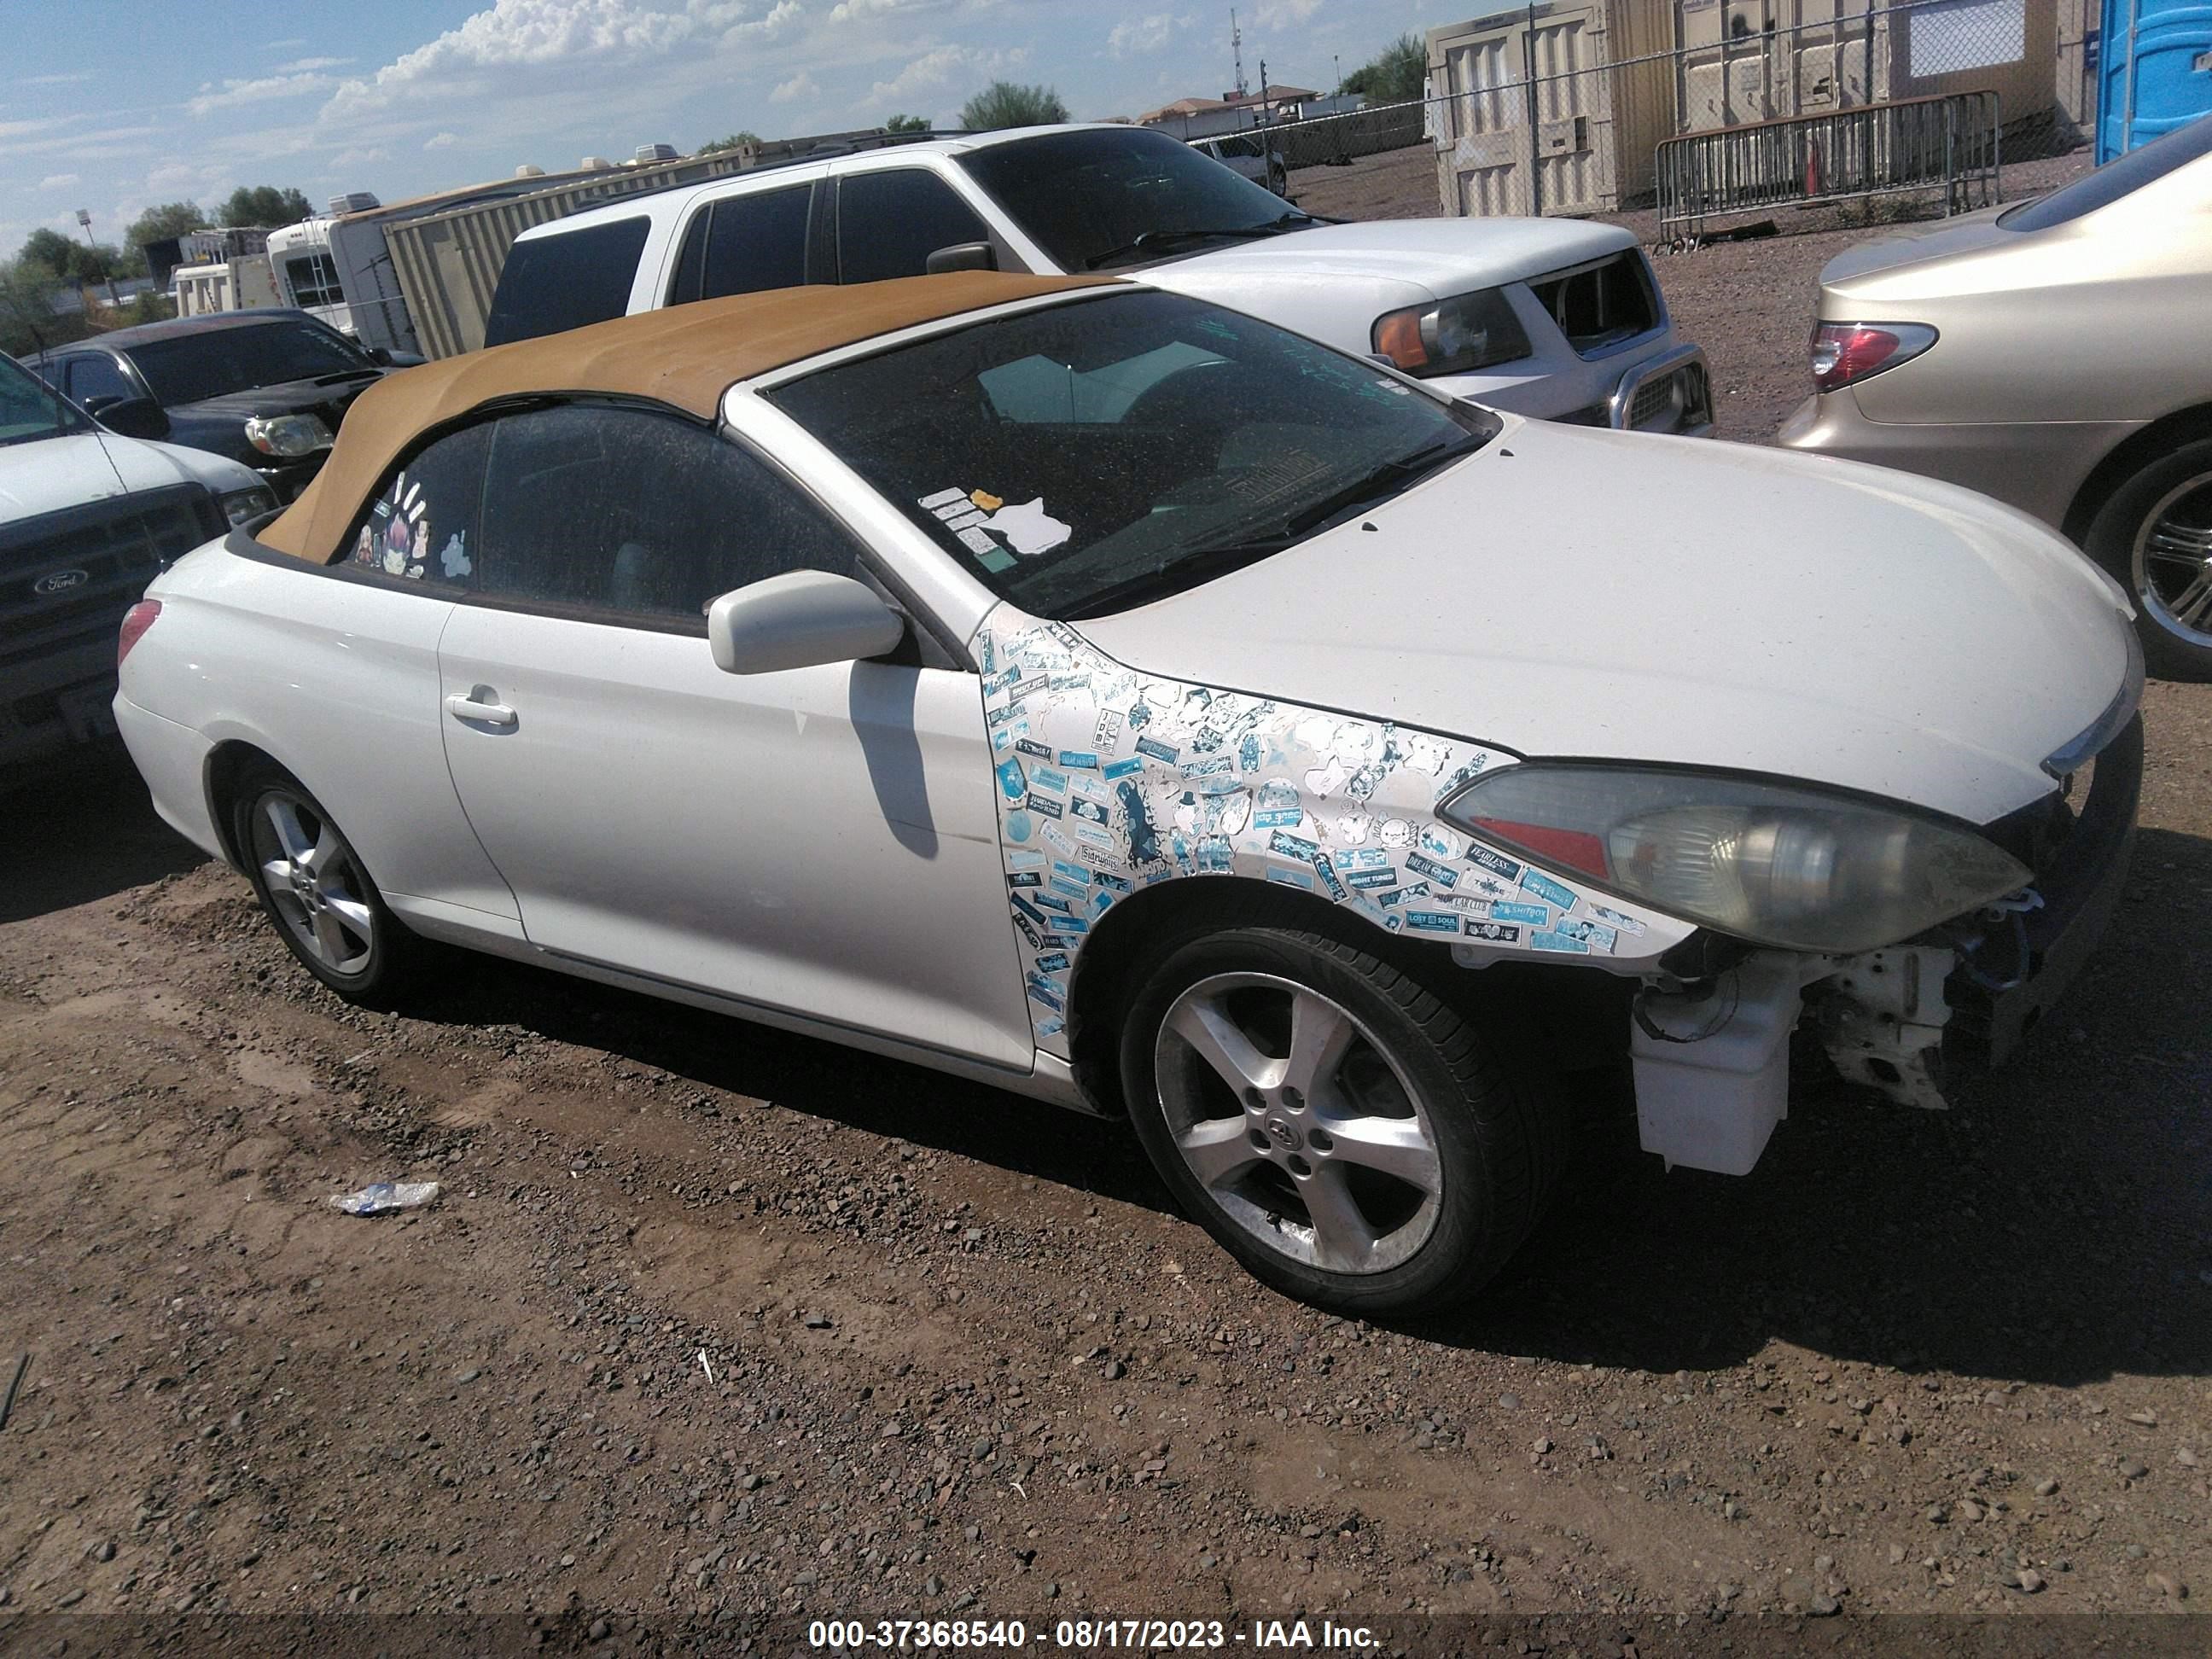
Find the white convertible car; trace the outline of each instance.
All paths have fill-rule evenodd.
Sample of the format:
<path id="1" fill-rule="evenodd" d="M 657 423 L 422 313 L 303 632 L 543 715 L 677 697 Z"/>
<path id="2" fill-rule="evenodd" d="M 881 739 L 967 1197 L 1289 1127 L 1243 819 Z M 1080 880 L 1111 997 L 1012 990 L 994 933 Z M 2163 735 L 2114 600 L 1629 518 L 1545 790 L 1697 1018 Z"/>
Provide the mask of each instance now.
<path id="1" fill-rule="evenodd" d="M 515 957 L 901 1056 L 1066 1105 L 1127 1115 L 1176 1196 L 1262 1279 L 1328 1307 L 1373 1315 L 1435 1307 L 1478 1288 L 1528 1231 L 1567 1145 L 1546 1080 L 1560 1064 L 1631 1062 L 1644 1145 L 1674 1163 L 1744 1173 L 1784 1110 L 1792 1029 L 1898 1099 L 1940 1105 L 1945 1064 L 1997 1060 L 2061 990 L 2102 930 L 2126 865 L 2141 769 L 2140 665 L 2124 595 L 2057 536 L 1977 496 L 1895 473 L 1707 443 L 1557 427 L 1452 402 L 1402 375 L 1205 301 L 1138 284 L 971 273 L 750 295 L 639 316 L 405 371 L 363 394 L 318 480 L 293 507 L 191 553 L 157 581 L 125 627 L 118 720 L 164 817 L 244 873 L 292 952 L 343 996 L 390 1001 L 438 941 Z"/>

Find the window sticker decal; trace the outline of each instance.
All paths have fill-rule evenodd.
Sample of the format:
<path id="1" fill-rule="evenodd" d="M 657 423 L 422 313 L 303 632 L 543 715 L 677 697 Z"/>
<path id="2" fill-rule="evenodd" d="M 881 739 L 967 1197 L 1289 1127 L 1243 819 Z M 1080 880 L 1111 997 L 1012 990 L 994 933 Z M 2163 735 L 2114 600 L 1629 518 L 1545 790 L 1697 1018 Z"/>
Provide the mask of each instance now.
<path id="1" fill-rule="evenodd" d="M 1016 556 L 1028 557 L 1048 552 L 1066 542 L 1073 533 L 1070 524 L 1048 516 L 1041 496 L 1023 504 L 1002 506 L 983 522 L 984 527 L 1006 538 Z"/>
<path id="2" fill-rule="evenodd" d="M 1695 931 L 1675 919 L 1594 902 L 1570 880 L 1526 866 L 1436 818 L 1435 805 L 1474 775 L 1518 763 L 1468 742 L 1237 692 L 1139 675 L 1092 647 L 1072 626 L 1013 617 L 978 635 L 983 713 L 993 738 L 1006 873 L 1042 872 L 1038 881 L 1010 887 L 1011 916 L 1040 1048 L 1066 1059 L 1065 1006 L 1090 929 L 1129 894 L 1169 881 L 1229 875 L 1295 890 L 1354 911 L 1382 932 L 1474 949 L 1483 957 L 1550 954 L 1649 961 Z"/>

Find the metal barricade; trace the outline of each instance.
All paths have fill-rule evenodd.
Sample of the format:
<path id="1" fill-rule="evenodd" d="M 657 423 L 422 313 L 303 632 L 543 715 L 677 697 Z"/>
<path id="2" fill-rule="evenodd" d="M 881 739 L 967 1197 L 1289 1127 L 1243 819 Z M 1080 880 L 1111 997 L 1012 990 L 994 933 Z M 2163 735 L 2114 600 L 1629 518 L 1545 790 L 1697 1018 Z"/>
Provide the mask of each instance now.
<path id="1" fill-rule="evenodd" d="M 1996 201 L 2002 144 L 1998 93 L 1983 90 L 1876 103 L 1692 133 L 1661 141 L 1655 155 L 1661 243 L 1680 247 L 1696 246 L 1710 220 L 1758 212 L 1778 206 L 1799 206 L 1908 192 L 1942 191 L 1946 216 Z"/>

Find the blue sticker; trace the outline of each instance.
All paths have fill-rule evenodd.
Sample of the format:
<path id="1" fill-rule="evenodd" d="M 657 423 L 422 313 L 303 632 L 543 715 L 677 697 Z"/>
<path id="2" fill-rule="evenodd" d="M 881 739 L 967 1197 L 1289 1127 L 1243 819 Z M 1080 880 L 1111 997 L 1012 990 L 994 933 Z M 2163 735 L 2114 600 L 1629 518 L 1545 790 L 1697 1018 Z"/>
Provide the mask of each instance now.
<path id="1" fill-rule="evenodd" d="M 1266 880 L 1277 884 L 1311 890 L 1315 884 L 1312 878 L 1301 872 L 1271 866 L 1265 871 Z"/>
<path id="2" fill-rule="evenodd" d="M 1058 763 L 1064 768 L 1097 770 L 1099 764 L 1098 756 L 1092 752 L 1062 750 L 1058 752 Z"/>
<path id="3" fill-rule="evenodd" d="M 1535 949 L 1540 951 L 1581 954 L 1589 954 L 1589 946 L 1583 941 L 1554 932 L 1539 932 L 1529 936 L 1528 944 Z"/>
<path id="4" fill-rule="evenodd" d="M 1027 797 L 1024 804 L 1028 810 L 1040 813 L 1052 819 L 1060 818 L 1065 809 L 1061 802 L 1032 793 Z"/>
<path id="5" fill-rule="evenodd" d="M 1101 768 L 1102 776 L 1109 781 L 1121 779 L 1141 771 L 1142 763 L 1139 758 L 1131 757 L 1108 763 Z"/>
<path id="6" fill-rule="evenodd" d="M 1008 801 L 1019 802 L 1026 790 L 1026 780 L 1018 759 L 1009 757 L 996 768 L 999 783 L 1003 795 Z"/>
<path id="7" fill-rule="evenodd" d="M 1375 848 L 1337 852 L 1334 860 L 1338 869 L 1376 869 L 1387 868 L 1389 863 L 1388 852 Z"/>
<path id="8" fill-rule="evenodd" d="M 1116 896 L 1110 890 L 1101 889 L 1093 891 L 1091 900 L 1091 908 L 1093 916 L 1102 915 L 1116 900 Z"/>
<path id="9" fill-rule="evenodd" d="M 1020 894 L 1017 893 L 1011 896 L 1012 903 L 1017 914 L 1026 918 L 1041 928 L 1050 929 L 1055 925 L 1053 920 Z"/>
<path id="10" fill-rule="evenodd" d="M 1380 893 L 1376 902 L 1386 908 L 1394 908 L 1410 900 L 1430 896 L 1431 890 L 1426 882 L 1419 882 Z"/>
<path id="11" fill-rule="evenodd" d="M 1064 774 L 1050 768 L 1040 766 L 1033 769 L 1030 781 L 1033 788 L 1055 794 L 1064 794 L 1066 790 L 1067 779 Z"/>
<path id="12" fill-rule="evenodd" d="M 1181 769 L 1184 776 L 1190 778 L 1211 777 L 1233 773 L 1233 761 L 1229 756 L 1216 755 L 1203 760 L 1184 763 Z"/>
<path id="13" fill-rule="evenodd" d="M 1534 894 L 1563 910 L 1571 908 L 1577 896 L 1573 891 L 1530 867 L 1523 872 L 1520 884 L 1523 890 Z"/>
<path id="14" fill-rule="evenodd" d="M 1069 897 L 1079 900 L 1087 900 L 1089 894 L 1088 884 L 1079 884 L 1060 877 L 1055 876 L 1049 884 L 1053 890 Z"/>
<path id="15" fill-rule="evenodd" d="M 1149 738 L 1137 739 L 1135 747 L 1138 753 L 1171 765 L 1179 763 L 1180 749 Z"/>
<path id="16" fill-rule="evenodd" d="M 1139 787 L 1133 781 L 1124 781 L 1115 787 L 1121 809 L 1131 860 L 1139 866 L 1155 863 L 1160 860 L 1158 835 Z"/>
<path id="17" fill-rule="evenodd" d="M 1303 818 L 1304 815 L 1302 809 L 1292 807 L 1265 810 L 1255 813 L 1252 822 L 1255 827 L 1261 829 L 1285 829 L 1297 827 Z"/>
<path id="18" fill-rule="evenodd" d="M 1086 920 L 1070 915 L 1055 918 L 1052 923 L 1055 930 L 1060 935 L 1071 936 L 1079 939 L 1089 932 L 1090 923 Z"/>
<path id="19" fill-rule="evenodd" d="M 1055 860 L 1051 866 L 1054 872 L 1073 881 L 1087 887 L 1093 878 L 1092 872 L 1085 866 Z"/>
<path id="20" fill-rule="evenodd" d="M 1077 819 L 1103 826 L 1109 822 L 1109 810 L 1103 804 L 1084 798 L 1076 798 L 1069 803 L 1069 811 Z"/>
<path id="21" fill-rule="evenodd" d="M 1614 929 L 1592 921 L 1562 919 L 1556 926 L 1555 931 L 1566 937 L 1580 939 L 1593 945 L 1607 952 L 1613 951 L 1619 937 Z"/>
<path id="22" fill-rule="evenodd" d="M 1550 910 L 1544 905 L 1508 902 L 1499 902 L 1491 906 L 1491 916 L 1497 920 L 1529 924 L 1541 927 L 1547 925 L 1550 920 Z"/>
<path id="23" fill-rule="evenodd" d="M 1026 812 L 1018 810 L 1007 814 L 1004 821 L 1005 833 L 1012 841 L 1021 842 L 1028 841 L 1034 831 L 1033 822 Z"/>
<path id="24" fill-rule="evenodd" d="M 1057 1013 L 1065 1012 L 1065 1005 L 1060 996 L 1052 988 L 1035 980 L 1031 980 L 1027 986 L 1027 994 L 1030 999 Z"/>
<path id="25" fill-rule="evenodd" d="M 1446 889 L 1456 886 L 1458 873 L 1419 853 L 1408 853 L 1406 860 L 1406 867 L 1430 878 Z"/>
<path id="26" fill-rule="evenodd" d="M 1331 866 L 1328 856 L 1316 848 L 1312 852 L 1310 861 L 1332 897 L 1341 903 L 1348 896 L 1347 890 Z M 1277 831 L 1276 841 L 1288 839 Z"/>
<path id="27" fill-rule="evenodd" d="M 1038 887 L 1042 884 L 1042 878 L 1039 872 L 1033 871 L 1009 873 L 1006 878 L 1009 889 L 1027 889 Z"/>
<path id="28" fill-rule="evenodd" d="M 1638 936 L 1646 931 L 1645 924 L 1633 917 L 1601 905 L 1592 904 L 1589 908 L 1591 915 L 1624 933 Z"/>
<path id="29" fill-rule="evenodd" d="M 1092 871 L 1092 880 L 1100 887 L 1109 889 L 1118 894 L 1126 894 L 1133 890 L 1132 883 L 1123 877 L 1103 871 Z"/>
<path id="30" fill-rule="evenodd" d="M 1399 884 L 1399 876 L 1397 872 L 1386 866 L 1379 869 L 1362 869 L 1352 872 L 1348 877 L 1349 884 L 1353 889 L 1365 890 L 1393 888 Z"/>
<path id="31" fill-rule="evenodd" d="M 1013 746 L 1018 752 L 1047 761 L 1051 760 L 1053 752 L 1048 746 L 1025 737 L 1017 739 Z"/>
<path id="32" fill-rule="evenodd" d="M 1016 701 L 987 712 L 987 723 L 993 727 L 1003 726 L 1010 720 L 1019 718 L 1024 712 L 1022 702 Z"/>
<path id="33" fill-rule="evenodd" d="M 1044 854 L 1035 849 L 1012 849 L 1006 853 L 1005 861 L 1008 870 L 1037 870 L 1042 868 L 1046 861 Z"/>
<path id="34" fill-rule="evenodd" d="M 1510 881 L 1519 877 L 1522 866 L 1485 847 L 1470 846 L 1463 855 L 1466 861 L 1475 865 Z"/>
<path id="35" fill-rule="evenodd" d="M 1312 861 L 1321 852 L 1315 842 L 1277 830 L 1271 835 L 1269 843 L 1271 850 L 1282 856 L 1304 862 Z M 1332 885 L 1336 885 L 1333 872 L 1329 878 Z"/>
<path id="36" fill-rule="evenodd" d="M 1019 931 L 1033 948 L 1040 948 L 1048 936 L 1043 933 L 1026 917 L 1017 911 L 1012 914 L 1012 921 Z"/>
<path id="37" fill-rule="evenodd" d="M 1464 931 L 1468 937 L 1486 942 L 1506 944 L 1517 943 L 1522 930 L 1516 926 L 1492 921 L 1469 920 L 1464 923 Z"/>
<path id="38" fill-rule="evenodd" d="M 1406 927 L 1410 931 L 1456 935 L 1460 930 L 1460 919 L 1453 913 L 1423 909 L 1407 909 L 1405 913 Z"/>

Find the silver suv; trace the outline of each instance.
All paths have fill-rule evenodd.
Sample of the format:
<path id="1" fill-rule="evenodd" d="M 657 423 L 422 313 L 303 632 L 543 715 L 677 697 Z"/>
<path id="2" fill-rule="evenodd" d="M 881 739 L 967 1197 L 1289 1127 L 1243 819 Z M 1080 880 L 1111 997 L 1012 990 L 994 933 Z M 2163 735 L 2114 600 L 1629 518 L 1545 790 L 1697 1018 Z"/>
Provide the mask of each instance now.
<path id="1" fill-rule="evenodd" d="M 1097 125 L 963 135 L 797 162 L 612 204 L 526 231 L 507 253 L 485 331 L 489 346 L 704 298 L 815 283 L 854 283 L 965 269 L 1080 275 L 1143 273 L 1153 285 L 1232 307 L 1349 352 L 1378 356 L 1454 395 L 1535 417 L 1696 435 L 1710 431 L 1711 399 L 1704 352 L 1675 336 L 1650 264 L 1626 228 L 1556 219 L 1423 219 L 1340 224 L 1304 213 L 1234 170 L 1158 131 Z"/>

